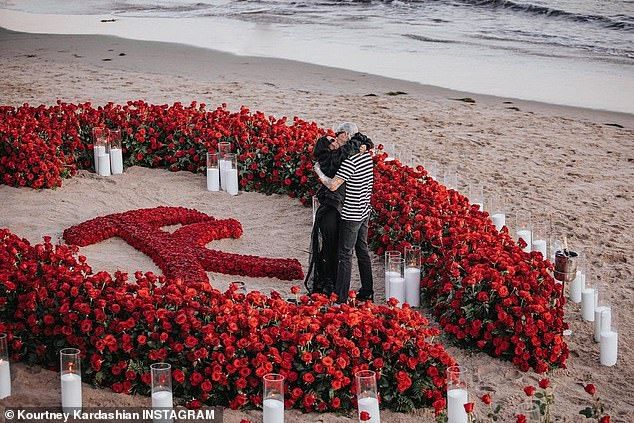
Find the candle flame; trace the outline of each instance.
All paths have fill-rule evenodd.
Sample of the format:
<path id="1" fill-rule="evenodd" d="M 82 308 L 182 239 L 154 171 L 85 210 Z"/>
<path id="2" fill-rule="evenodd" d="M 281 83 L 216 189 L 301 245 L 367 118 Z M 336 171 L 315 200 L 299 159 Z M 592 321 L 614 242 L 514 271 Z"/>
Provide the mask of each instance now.
<path id="1" fill-rule="evenodd" d="M 73 369 L 74 363 L 70 362 L 68 368 L 69 373 L 73 373 Z"/>

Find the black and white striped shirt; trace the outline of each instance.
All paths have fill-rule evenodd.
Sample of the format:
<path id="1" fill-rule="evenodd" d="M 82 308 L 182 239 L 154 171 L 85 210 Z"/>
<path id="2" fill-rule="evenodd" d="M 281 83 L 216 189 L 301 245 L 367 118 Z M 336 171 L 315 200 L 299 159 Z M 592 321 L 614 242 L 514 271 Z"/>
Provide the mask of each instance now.
<path id="1" fill-rule="evenodd" d="M 336 175 L 346 182 L 346 187 L 344 203 L 341 215 L 342 220 L 355 221 L 361 221 L 368 217 L 370 212 L 370 202 L 373 186 L 373 160 L 369 153 L 362 153 L 350 157 L 343 161 Z"/>

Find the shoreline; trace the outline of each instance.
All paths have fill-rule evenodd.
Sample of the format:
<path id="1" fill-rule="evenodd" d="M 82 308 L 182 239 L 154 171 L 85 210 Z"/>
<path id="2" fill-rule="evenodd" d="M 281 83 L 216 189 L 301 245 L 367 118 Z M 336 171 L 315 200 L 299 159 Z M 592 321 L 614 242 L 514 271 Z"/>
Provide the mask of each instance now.
<path id="1" fill-rule="evenodd" d="M 402 92 L 419 99 L 452 100 L 461 103 L 456 99 L 470 98 L 481 104 L 505 106 L 511 109 L 516 107 L 524 111 L 550 116 L 584 120 L 592 123 L 620 125 L 627 129 L 634 129 L 634 114 L 614 111 L 594 109 L 462 91 L 382 76 L 286 59 L 265 57 L 243 56 L 216 50 L 177 43 L 135 40 L 108 35 L 68 35 L 19 32 L 0 27 L 0 41 L 4 46 L 0 56 L 8 62 L 17 57 L 34 55 L 48 62 L 68 63 L 68 59 L 83 64 L 108 69 L 156 74 L 196 79 L 212 83 L 228 82 L 233 80 L 260 83 L 276 87 L 328 94 L 371 95 L 381 96 Z M 368 91 L 368 86 L 391 88 L 384 93 Z M 72 46 L 72 53 L 66 49 L 59 50 L 60 46 Z M 166 61 L 164 56 L 177 59 Z M 120 50 L 126 56 L 117 56 Z"/>

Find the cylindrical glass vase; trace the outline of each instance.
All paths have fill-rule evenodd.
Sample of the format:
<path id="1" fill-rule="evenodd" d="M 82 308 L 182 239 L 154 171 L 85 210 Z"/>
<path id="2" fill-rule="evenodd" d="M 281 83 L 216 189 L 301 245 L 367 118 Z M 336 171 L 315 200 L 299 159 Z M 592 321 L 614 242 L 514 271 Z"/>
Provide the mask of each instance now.
<path id="1" fill-rule="evenodd" d="M 99 174 L 99 156 L 107 154 L 108 152 L 107 145 L 108 147 L 108 129 L 100 127 L 96 127 L 92 129 L 93 141 L 93 149 L 94 167 L 95 173 Z"/>
<path id="2" fill-rule="evenodd" d="M 263 376 L 264 391 L 263 396 L 263 423 L 284 423 L 284 376 L 278 374 L 270 373 Z"/>
<path id="3" fill-rule="evenodd" d="M 75 410 L 81 410 L 82 406 L 81 364 L 80 357 L 80 350 L 75 348 L 65 348 L 60 351 L 60 365 L 61 387 L 61 400 L 63 411 L 71 413 Z"/>
<path id="4" fill-rule="evenodd" d="M 123 167 L 122 144 L 121 131 L 118 129 L 110 129 L 108 132 L 108 140 L 109 154 L 111 173 L 114 175 L 123 173 Z"/>
<path id="5" fill-rule="evenodd" d="M 7 337 L 3 332 L 0 336 L 0 399 L 2 399 L 11 396 L 11 382 L 10 365 L 8 352 Z"/>
<path id="6" fill-rule="evenodd" d="M 218 192 L 220 189 L 220 172 L 218 158 L 218 154 L 209 152 L 206 155 L 206 164 L 207 186 L 207 191 Z"/>
<path id="7" fill-rule="evenodd" d="M 447 368 L 447 413 L 448 423 L 468 423 L 468 417 L 464 405 L 469 402 L 468 396 L 469 376 L 468 371 L 462 366 L 452 366 Z"/>
<path id="8" fill-rule="evenodd" d="M 548 259 L 548 233 L 546 225 L 540 224 L 532 224 L 532 230 L 531 251 L 537 252 L 541 253 L 544 260 Z"/>
<path id="9" fill-rule="evenodd" d="M 525 241 L 526 245 L 522 250 L 526 252 L 531 252 L 532 242 L 532 230 L 531 213 L 527 211 L 518 211 L 516 214 L 516 236 L 519 244 L 519 240 L 522 239 Z"/>
<path id="10" fill-rule="evenodd" d="M 390 281 L 389 288 L 390 298 L 395 298 L 401 306 L 405 300 L 405 288 L 404 267 L 405 259 L 399 256 L 394 256 L 389 258 L 388 263 L 388 269 L 390 273 Z"/>
<path id="11" fill-rule="evenodd" d="M 377 388 L 376 373 L 370 370 L 363 370 L 355 373 L 356 388 L 357 392 L 358 413 L 359 421 L 361 422 L 380 423 L 380 413 Z"/>
<path id="12" fill-rule="evenodd" d="M 172 379 L 171 378 L 171 365 L 167 363 L 154 363 L 150 365 L 151 375 L 151 388 L 152 408 L 161 415 L 157 416 L 153 419 L 154 423 L 168 423 L 173 422 L 169 414 L 173 408 Z"/>
<path id="13" fill-rule="evenodd" d="M 405 286 L 405 302 L 409 304 L 412 307 L 420 307 L 420 290 L 421 268 L 421 261 L 422 259 L 420 246 L 405 247 L 405 266 L 404 270 Z"/>
<path id="14" fill-rule="evenodd" d="M 468 194 L 470 203 L 473 205 L 477 205 L 480 211 L 484 211 L 484 194 L 483 185 L 476 183 L 471 183 L 469 186 L 469 190 Z"/>
<path id="15" fill-rule="evenodd" d="M 601 322 L 600 345 L 600 364 L 606 366 L 613 366 L 617 364 L 618 358 L 618 322 L 615 308 L 613 307 L 601 312 Z"/>
<path id="16" fill-rule="evenodd" d="M 225 190 L 231 195 L 237 195 L 239 191 L 238 171 L 237 156 L 238 155 L 231 153 L 225 154 L 223 159 L 224 161 L 225 169 L 224 173 L 221 173 L 221 179 L 224 175 L 225 179 Z"/>
<path id="17" fill-rule="evenodd" d="M 402 255 L 400 251 L 393 250 L 385 251 L 385 263 L 384 267 L 385 271 L 385 296 L 386 302 L 390 298 L 390 294 L 389 287 L 391 277 L 398 277 L 401 275 L 396 274 L 392 274 L 389 269 L 389 261 L 391 257 L 400 258 Z"/>

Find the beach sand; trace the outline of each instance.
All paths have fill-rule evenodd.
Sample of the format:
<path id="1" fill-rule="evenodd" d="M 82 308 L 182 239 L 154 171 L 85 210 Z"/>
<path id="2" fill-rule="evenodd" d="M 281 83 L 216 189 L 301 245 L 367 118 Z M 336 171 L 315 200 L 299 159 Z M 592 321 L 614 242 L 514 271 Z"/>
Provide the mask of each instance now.
<path id="1" fill-rule="evenodd" d="M 609 283 L 608 295 L 619 316 L 619 361 L 616 367 L 601 367 L 598 362 L 598 345 L 592 341 L 592 324 L 582 322 L 578 305 L 567 304 L 566 315 L 574 333 L 569 339 L 571 354 L 567 369 L 557 370 L 548 375 L 556 388 L 555 416 L 561 421 L 586 421 L 577 412 L 590 403 L 590 396 L 583 391 L 582 383 L 594 383 L 613 421 L 634 421 L 634 381 L 633 355 L 634 317 L 627 312 L 633 301 L 632 231 L 629 223 L 634 221 L 631 180 L 634 175 L 634 116 L 572 108 L 457 92 L 358 73 L 280 60 L 236 56 L 177 45 L 141 42 L 98 36 L 54 36 L 23 34 L 0 30 L 0 104 L 52 104 L 57 101 L 104 103 L 142 99 L 152 103 L 203 101 L 212 107 L 224 102 L 235 111 L 242 105 L 277 116 L 297 116 L 329 127 L 343 120 L 352 120 L 377 143 L 394 143 L 404 152 L 411 152 L 419 164 L 428 159 L 457 166 L 463 193 L 470 182 L 484 184 L 485 195 L 494 192 L 504 197 L 512 211 L 531 211 L 534 222 L 548 223 L 551 219 L 568 234 L 571 247 L 587 254 L 591 277 L 600 273 Z M 65 228 L 96 216 L 132 209 L 162 205 L 191 207 L 218 217 L 235 217 L 245 228 L 242 239 L 214 241 L 213 248 L 272 257 L 295 257 L 306 264 L 312 212 L 290 198 L 242 192 L 238 197 L 206 192 L 202 175 L 130 167 L 124 175 L 104 179 L 84 171 L 57 190 L 38 191 L 0 186 L 0 225 L 36 243 L 47 233 L 57 239 Z M 511 421 L 514 408 L 524 400 L 523 386 L 536 383 L 540 375 L 520 372 L 512 365 L 479 353 L 472 353 L 447 345 L 447 349 L 460 363 L 472 369 L 480 392 L 492 391 L 505 408 L 504 421 Z M 0 402 L 0 406 L 59 406 L 59 385 L 56 373 L 14 364 L 13 396 Z M 149 258 L 117 239 L 80 249 L 95 270 L 158 271 Z M 127 396 L 85 387 L 84 406 L 147 406 L 149 398 Z M 213 274 L 211 283 L 223 290 L 230 280 L 245 280 L 249 288 L 268 292 L 274 288 L 287 296 L 293 283 L 271 279 L 235 278 Z M 350 422 L 356 419 L 332 414 L 304 414 L 288 411 L 287 422 Z M 383 422 L 430 422 L 434 419 L 428 409 L 406 414 L 384 412 Z M 239 422 L 242 417 L 260 421 L 259 411 L 226 411 L 225 422 Z M 373 257 L 377 301 L 382 300 L 382 258 Z M 466 97 L 474 98 L 475 104 L 454 100 Z M 358 275 L 353 271 L 353 286 L 358 286 Z"/>

